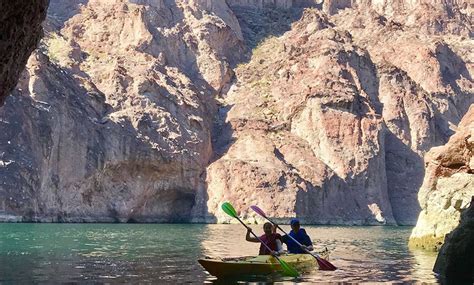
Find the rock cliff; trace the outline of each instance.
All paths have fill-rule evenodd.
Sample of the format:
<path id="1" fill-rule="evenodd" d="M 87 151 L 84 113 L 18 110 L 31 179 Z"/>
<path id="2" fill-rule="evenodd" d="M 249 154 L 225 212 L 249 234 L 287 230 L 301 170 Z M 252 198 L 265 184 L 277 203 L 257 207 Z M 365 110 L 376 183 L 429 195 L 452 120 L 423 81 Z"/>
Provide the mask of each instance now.
<path id="1" fill-rule="evenodd" d="M 223 200 L 240 201 L 238 207 L 252 219 L 252 213 L 247 211 L 249 204 L 256 203 L 265 207 L 272 216 L 285 217 L 296 215 L 311 223 L 375 224 L 386 223 L 414 224 L 419 210 L 416 195 L 424 176 L 422 157 L 432 146 L 444 144 L 452 132 L 448 124 L 457 124 L 473 100 L 471 70 L 464 64 L 470 55 L 463 48 L 456 54 L 447 42 L 427 36 L 420 39 L 414 29 L 384 17 L 374 10 L 356 8 L 342 11 L 331 17 L 317 10 L 307 10 L 299 21 L 293 23 L 290 31 L 281 36 L 266 40 L 254 50 L 250 62 L 236 68 L 236 81 L 224 99 L 230 108 L 221 108 L 223 122 L 216 144 L 218 159 L 209 166 L 207 173 L 207 195 L 201 202 L 207 201 L 207 209 L 216 209 Z M 221 221 L 227 221 L 225 214 L 210 211 Z"/>
<path id="2" fill-rule="evenodd" d="M 419 193 L 419 199 L 422 209 L 415 227 L 410 238 L 410 244 L 430 249 L 438 249 L 444 240 L 446 235 L 450 232 L 459 224 L 461 212 L 469 206 L 474 193 L 474 104 L 464 117 L 459 125 L 456 133 L 452 136 L 447 144 L 443 146 L 432 148 L 425 157 L 425 160 L 427 165 L 425 179 Z"/>
<path id="3" fill-rule="evenodd" d="M 5 220 L 42 221 L 179 221 L 188 219 L 194 202 L 195 189 L 212 153 L 210 134 L 214 110 L 216 105 L 214 98 L 233 73 L 228 64 L 242 48 L 241 34 L 235 17 L 218 2 L 212 7 L 202 3 L 142 1 L 137 4 L 120 1 L 89 1 L 86 6 L 78 7 L 76 15 L 63 24 L 56 18 L 47 24 L 50 30 L 42 48 L 31 58 L 26 72 L 15 93 L 0 111 L 2 134 L 1 139 L 0 195 L 1 199 L 0 210 Z M 64 15 L 66 6 L 50 6 L 51 15 Z M 53 28 L 65 26 L 58 31 Z"/>
<path id="4" fill-rule="evenodd" d="M 251 222 L 255 218 L 247 208 L 256 203 L 276 218 L 301 217 L 305 222 L 335 224 L 414 224 L 420 211 L 416 196 L 423 179 L 423 156 L 431 147 L 445 144 L 473 101 L 472 27 L 467 1 L 300 1 L 202 0 L 186 1 L 150 0 L 52 0 L 46 26 L 47 34 L 40 49 L 32 57 L 20 83 L 0 113 L 0 219 L 31 221 L 171 221 L 228 222 L 218 206 L 227 199 Z"/>
<path id="5" fill-rule="evenodd" d="M 2 0 L 0 3 L 0 11 L 2 11 L 0 17 L 0 36 L 0 106 L 2 106 L 6 97 L 15 86 L 24 67 L 31 53 L 36 47 L 42 35 L 42 23 L 45 18 L 48 5 L 48 0 L 28 1 L 14 1 Z"/>

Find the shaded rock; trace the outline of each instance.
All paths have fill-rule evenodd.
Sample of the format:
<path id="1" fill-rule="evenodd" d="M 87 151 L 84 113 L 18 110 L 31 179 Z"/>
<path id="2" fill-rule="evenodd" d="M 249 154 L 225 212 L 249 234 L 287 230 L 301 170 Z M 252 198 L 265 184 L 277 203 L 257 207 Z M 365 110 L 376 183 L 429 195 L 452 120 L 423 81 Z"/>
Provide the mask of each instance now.
<path id="1" fill-rule="evenodd" d="M 27 1 L 14 1 L 2 0 L 0 3 L 0 11 L 2 11 L 0 17 L 0 79 L 0 107 L 4 104 L 5 99 L 16 85 L 21 72 L 22 72 L 31 53 L 36 47 L 43 33 L 41 24 L 45 18 L 49 0 Z"/>
<path id="2" fill-rule="evenodd" d="M 447 234 L 443 245 L 440 250 L 433 270 L 442 276 L 443 283 L 448 284 L 472 284 L 474 281 L 474 197 L 473 195 L 469 208 L 465 209 L 461 215 L 460 224 L 451 232 Z"/>

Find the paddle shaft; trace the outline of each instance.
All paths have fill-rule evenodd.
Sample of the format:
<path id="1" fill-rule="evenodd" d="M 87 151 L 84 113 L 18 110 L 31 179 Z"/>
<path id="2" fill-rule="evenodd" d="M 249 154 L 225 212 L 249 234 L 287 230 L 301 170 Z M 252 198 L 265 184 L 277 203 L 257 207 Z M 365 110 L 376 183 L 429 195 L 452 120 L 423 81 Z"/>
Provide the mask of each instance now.
<path id="1" fill-rule="evenodd" d="M 271 252 L 273 251 L 270 247 L 259 238 L 250 228 L 250 227 L 247 226 L 239 217 L 235 217 L 242 225 L 248 229 L 250 229 L 250 231 L 255 238 L 259 240 L 261 244 L 262 244 Z M 279 256 L 274 256 L 279 262 L 281 260 L 277 257 Z"/>

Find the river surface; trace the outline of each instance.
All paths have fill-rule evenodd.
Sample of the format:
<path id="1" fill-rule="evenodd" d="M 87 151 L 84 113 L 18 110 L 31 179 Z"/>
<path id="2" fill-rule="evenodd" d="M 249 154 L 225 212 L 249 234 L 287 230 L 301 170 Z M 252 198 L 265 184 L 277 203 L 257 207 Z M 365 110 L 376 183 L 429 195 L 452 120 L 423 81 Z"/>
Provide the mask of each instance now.
<path id="1" fill-rule="evenodd" d="M 258 244 L 245 242 L 245 228 L 239 225 L 142 224 L 0 224 L 0 284 L 37 283 L 152 283 L 157 284 L 210 283 L 231 284 L 231 280 L 217 280 L 202 269 L 197 260 L 205 256 L 222 257 L 254 255 L 258 250 Z M 326 247 L 332 251 L 330 261 L 341 269 L 333 272 L 317 271 L 296 280 L 289 280 L 283 277 L 271 280 L 277 284 L 310 283 L 339 284 L 353 284 L 383 282 L 394 284 L 417 283 L 434 284 L 438 282 L 431 270 L 436 258 L 436 253 L 408 249 L 407 243 L 412 227 L 343 227 L 307 226 L 306 229 L 318 249 Z M 256 232 L 261 232 L 261 226 L 252 226 Z"/>

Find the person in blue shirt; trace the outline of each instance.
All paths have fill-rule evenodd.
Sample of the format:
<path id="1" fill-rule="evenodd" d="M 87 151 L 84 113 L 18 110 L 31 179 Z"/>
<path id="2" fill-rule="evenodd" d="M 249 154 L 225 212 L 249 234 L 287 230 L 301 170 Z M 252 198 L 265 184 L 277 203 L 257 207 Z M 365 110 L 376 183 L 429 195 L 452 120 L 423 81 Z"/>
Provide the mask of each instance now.
<path id="1" fill-rule="evenodd" d="M 300 221 L 295 218 L 290 221 L 290 224 L 292 229 L 288 235 L 282 236 L 282 241 L 287 245 L 287 249 L 289 253 L 297 254 L 306 253 L 313 250 L 313 245 L 311 239 L 303 228 L 300 227 Z M 301 247 L 288 236 L 289 235 L 298 241 L 302 245 Z"/>

